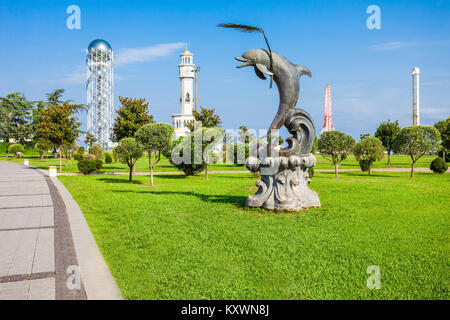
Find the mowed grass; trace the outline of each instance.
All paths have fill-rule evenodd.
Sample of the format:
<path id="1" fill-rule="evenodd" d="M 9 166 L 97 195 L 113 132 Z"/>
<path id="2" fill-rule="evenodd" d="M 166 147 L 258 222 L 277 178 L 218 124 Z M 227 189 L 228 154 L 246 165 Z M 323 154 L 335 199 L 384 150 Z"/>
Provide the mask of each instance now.
<path id="1" fill-rule="evenodd" d="M 149 176 L 137 176 L 134 183 L 129 184 L 124 176 L 59 176 L 80 206 L 125 299 L 449 299 L 450 215 L 448 208 L 450 197 L 450 174 L 439 175 L 418 173 L 413 180 L 405 173 L 374 172 L 371 177 L 359 172 L 347 172 L 334 179 L 332 173 L 316 173 L 310 186 L 319 193 L 323 207 L 296 213 L 277 213 L 245 207 L 246 196 L 255 192 L 256 179 L 246 174 L 212 174 L 208 182 L 201 176 L 186 178 L 182 176 L 156 176 L 154 187 L 149 187 Z M 381 270 L 381 290 L 369 290 L 366 285 L 367 267 L 377 265 Z"/>
<path id="2" fill-rule="evenodd" d="M 25 155 L 25 159 L 29 159 L 30 165 L 43 169 L 48 169 L 48 166 L 59 166 L 59 159 L 50 158 L 41 160 L 37 154 Z M 408 168 L 412 165 L 410 157 L 403 155 L 396 155 L 391 157 L 391 167 L 396 168 Z M 224 163 L 222 164 L 212 164 L 208 169 L 212 171 L 231 171 L 246 170 L 245 166 L 238 166 L 231 164 Z M 129 168 L 126 164 L 118 163 L 114 163 L 108 164 L 104 163 L 100 172 L 128 172 Z M 177 172 L 178 169 L 170 163 L 168 159 L 163 157 L 156 167 L 154 172 Z M 317 162 L 315 169 L 335 169 L 331 162 L 319 154 L 316 154 Z M 145 155 L 137 161 L 136 172 L 149 172 L 149 167 L 148 156 Z M 352 154 L 341 164 L 340 168 L 345 169 L 359 169 L 359 165 Z M 67 161 L 63 159 L 63 172 L 72 173 L 78 172 L 77 161 L 73 160 Z M 431 162 L 437 156 L 423 156 L 416 165 L 416 167 L 429 167 Z M 380 161 L 374 163 L 373 168 L 387 168 L 387 155 Z M 15 159 L 11 157 L 0 156 L 0 160 L 23 163 L 23 158 Z"/>

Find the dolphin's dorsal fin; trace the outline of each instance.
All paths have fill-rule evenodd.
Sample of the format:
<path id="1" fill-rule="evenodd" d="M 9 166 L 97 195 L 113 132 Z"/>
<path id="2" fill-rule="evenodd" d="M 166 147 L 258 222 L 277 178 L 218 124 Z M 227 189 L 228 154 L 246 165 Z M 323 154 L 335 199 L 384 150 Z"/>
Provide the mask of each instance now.
<path id="1" fill-rule="evenodd" d="M 306 74 L 307 75 L 310 77 L 311 77 L 311 73 L 309 69 L 301 65 L 295 65 L 296 70 L 297 70 L 299 78 L 302 75 Z"/>

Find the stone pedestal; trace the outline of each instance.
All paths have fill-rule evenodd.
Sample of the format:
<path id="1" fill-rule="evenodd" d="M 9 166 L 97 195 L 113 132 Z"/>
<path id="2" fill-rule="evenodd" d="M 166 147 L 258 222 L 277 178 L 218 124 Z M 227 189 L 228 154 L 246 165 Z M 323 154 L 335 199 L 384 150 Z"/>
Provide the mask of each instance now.
<path id="1" fill-rule="evenodd" d="M 316 159 L 314 155 L 310 154 L 309 155 L 284 157 L 268 157 L 261 160 L 255 157 L 251 157 L 247 159 L 246 165 L 252 172 L 261 171 L 261 180 L 256 184 L 259 188 L 257 192 L 247 198 L 246 205 L 250 207 L 260 207 L 271 210 L 299 211 L 312 207 L 320 207 L 320 201 L 317 193 L 309 189 L 308 185 L 311 181 L 307 170 L 315 165 Z"/>

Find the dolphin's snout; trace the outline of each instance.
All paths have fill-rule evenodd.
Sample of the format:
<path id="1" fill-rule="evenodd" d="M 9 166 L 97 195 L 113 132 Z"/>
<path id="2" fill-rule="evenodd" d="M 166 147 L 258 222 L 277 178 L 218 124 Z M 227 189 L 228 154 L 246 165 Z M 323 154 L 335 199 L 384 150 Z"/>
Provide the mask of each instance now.
<path id="1" fill-rule="evenodd" d="M 248 66 L 251 66 L 252 64 L 250 60 L 246 58 L 242 57 L 235 57 L 235 59 L 241 62 L 245 62 L 242 64 L 235 67 L 240 68 Z"/>

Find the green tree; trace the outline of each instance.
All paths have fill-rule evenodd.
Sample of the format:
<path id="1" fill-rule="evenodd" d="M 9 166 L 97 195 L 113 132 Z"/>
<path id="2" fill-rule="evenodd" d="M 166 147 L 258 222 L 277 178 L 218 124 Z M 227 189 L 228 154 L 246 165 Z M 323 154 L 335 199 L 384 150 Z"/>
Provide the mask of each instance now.
<path id="1" fill-rule="evenodd" d="M 193 115 L 196 121 L 196 122 L 200 122 L 202 127 L 211 128 L 216 127 L 220 127 L 220 126 L 222 122 L 219 116 L 215 113 L 215 109 L 213 108 L 211 109 L 200 107 L 200 112 L 195 111 L 194 109 L 193 114 Z M 192 131 L 194 131 L 197 125 L 199 124 L 195 123 L 189 123 L 185 126 Z"/>
<path id="2" fill-rule="evenodd" d="M 186 176 L 192 176 L 197 173 L 199 173 L 206 169 L 207 165 L 217 161 L 219 157 L 213 157 L 212 152 L 214 146 L 223 140 L 223 131 L 218 128 L 202 128 L 204 127 L 196 129 L 188 135 L 173 142 L 173 145 L 169 152 L 165 153 L 165 156 L 170 159 L 170 162 L 176 166 L 180 170 L 184 172 Z M 207 171 L 205 172 L 206 181 L 208 179 Z"/>
<path id="3" fill-rule="evenodd" d="M 200 113 L 194 110 L 193 115 L 195 119 L 195 122 L 189 122 L 186 126 L 192 133 L 198 128 L 202 127 L 203 128 L 219 128 L 222 122 L 219 116 L 215 112 L 214 108 L 211 109 L 200 107 Z M 208 180 L 208 172 L 209 164 L 212 158 L 210 152 L 206 156 L 205 179 Z"/>
<path id="4" fill-rule="evenodd" d="M 103 151 L 102 147 L 98 144 L 89 148 L 89 151 L 88 149 L 89 154 L 94 155 L 95 159 L 98 160 L 102 160 L 103 156 Z"/>
<path id="5" fill-rule="evenodd" d="M 62 146 L 62 152 L 66 161 L 65 162 L 65 167 L 67 167 L 69 159 L 70 161 L 74 152 L 75 154 L 76 150 L 77 152 L 78 146 L 75 140 L 72 141 L 68 142 L 69 141 L 64 142 Z"/>
<path id="6" fill-rule="evenodd" d="M 63 145 L 66 144 L 70 145 L 77 139 L 81 131 L 79 129 L 81 123 L 77 121 L 76 112 L 84 106 L 69 103 L 64 101 L 62 104 L 51 104 L 47 105 L 45 110 L 42 111 L 42 118 L 38 125 L 39 125 L 39 131 L 41 136 L 55 145 L 59 148 L 59 171 L 62 172 L 62 157 Z"/>
<path id="7" fill-rule="evenodd" d="M 256 137 L 254 133 L 248 130 L 249 129 L 245 126 L 240 126 L 238 130 L 238 141 L 246 145 L 250 145 L 250 144 Z"/>
<path id="8" fill-rule="evenodd" d="M 28 101 L 23 94 L 17 93 L 12 93 L 4 97 L 0 97 L 0 138 L 4 140 L 2 141 L 9 142 L 11 138 L 14 142 L 24 143 L 31 137 L 31 128 L 28 121 L 31 120 L 34 102 Z"/>
<path id="9" fill-rule="evenodd" d="M 395 138 L 394 145 L 394 152 L 409 155 L 412 161 L 411 170 L 411 178 L 414 178 L 414 167 L 417 161 L 425 154 L 438 150 L 440 142 L 440 134 L 437 128 L 425 126 L 410 126 L 402 129 Z"/>
<path id="10" fill-rule="evenodd" d="M 163 123 L 151 123 L 143 126 L 137 131 L 135 135 L 136 139 L 143 147 L 148 153 L 149 163 L 149 167 L 151 179 L 151 185 L 154 186 L 154 181 L 153 176 L 154 168 L 160 160 L 162 153 L 171 148 L 171 141 L 172 135 L 174 131 L 173 127 L 167 124 Z"/>
<path id="11" fill-rule="evenodd" d="M 148 107 L 149 103 L 144 99 L 136 99 L 124 97 L 118 97 L 122 105 L 117 112 L 118 116 L 117 116 L 113 125 L 111 136 L 112 141 L 117 142 L 124 138 L 133 137 L 137 130 L 144 125 L 153 122 L 153 116 L 148 114 Z"/>
<path id="12" fill-rule="evenodd" d="M 45 110 L 46 105 L 44 101 L 43 102 L 42 100 L 37 102 L 36 106 L 32 109 L 32 118 L 30 123 L 31 137 L 35 143 L 35 146 L 41 139 L 42 141 L 42 137 L 40 136 L 39 125 L 38 125 L 42 118 L 42 111 Z"/>
<path id="13" fill-rule="evenodd" d="M 357 160 L 360 164 L 361 168 L 364 172 L 367 169 L 369 176 L 371 174 L 371 170 L 373 162 L 378 161 L 382 159 L 384 155 L 384 148 L 381 140 L 375 137 L 369 136 L 361 140 L 357 143 L 354 149 L 354 154 Z"/>
<path id="14" fill-rule="evenodd" d="M 66 103 L 71 103 L 71 100 L 61 100 L 62 97 L 65 91 L 65 89 L 56 89 L 50 93 L 46 94 L 47 98 L 46 106 L 57 106 L 62 105 Z"/>
<path id="15" fill-rule="evenodd" d="M 136 162 L 143 154 L 143 148 L 141 144 L 137 142 L 134 138 L 124 138 L 120 140 L 118 145 L 115 149 L 119 156 L 120 162 L 127 164 L 129 167 L 129 182 L 133 181 L 132 180 L 133 172 L 133 167 L 135 166 Z"/>
<path id="16" fill-rule="evenodd" d="M 39 127 L 39 123 L 43 118 L 43 111 L 48 107 L 57 107 L 66 103 L 71 103 L 71 100 L 63 100 L 61 99 L 65 90 L 63 89 L 57 89 L 47 94 L 46 93 L 47 99 L 45 102 L 41 100 L 37 102 L 37 104 L 33 107 L 32 112 L 31 122 L 29 124 L 31 132 L 31 139 L 36 142 L 42 139 L 41 133 Z M 78 105 L 79 109 L 83 109 L 85 105 Z"/>
<path id="17" fill-rule="evenodd" d="M 368 133 L 364 133 L 366 134 L 360 134 L 360 140 L 364 140 L 363 139 L 370 136 L 370 134 Z"/>
<path id="18" fill-rule="evenodd" d="M 117 163 L 119 160 L 119 155 L 117 153 L 116 148 L 113 148 L 112 153 L 114 161 L 114 163 Z"/>
<path id="19" fill-rule="evenodd" d="M 321 134 L 318 141 L 318 149 L 321 154 L 327 159 L 331 161 L 334 165 L 335 169 L 335 177 L 338 178 L 338 168 L 341 163 L 347 158 L 349 153 L 352 151 L 355 144 L 355 140 L 351 136 L 336 130 L 331 131 L 327 131 Z"/>
<path id="20" fill-rule="evenodd" d="M 449 117 L 445 120 L 439 121 L 434 124 L 434 126 L 439 132 L 441 136 L 442 157 L 445 162 L 446 157 L 446 154 L 450 148 L 450 117 Z"/>
<path id="21" fill-rule="evenodd" d="M 84 141 L 89 148 L 92 148 L 97 141 L 97 140 L 93 134 L 89 133 L 87 133 L 85 137 L 85 140 Z"/>
<path id="22" fill-rule="evenodd" d="M 311 151 L 312 154 L 315 154 L 317 152 L 318 148 L 318 137 L 316 136 L 315 135 L 313 145 Z"/>
<path id="23" fill-rule="evenodd" d="M 386 121 L 388 122 L 382 122 L 377 129 L 375 135 L 376 138 L 380 139 L 384 147 L 387 151 L 388 155 L 388 166 L 390 166 L 390 160 L 394 142 L 396 136 L 400 131 L 398 120 L 394 122 L 390 122 L 390 120 Z"/>
<path id="24" fill-rule="evenodd" d="M 46 140 L 41 138 L 41 139 L 38 140 L 35 145 L 35 150 L 38 151 L 41 157 L 40 159 L 43 160 L 44 156 L 48 151 L 52 149 L 53 145 L 50 141 Z"/>

